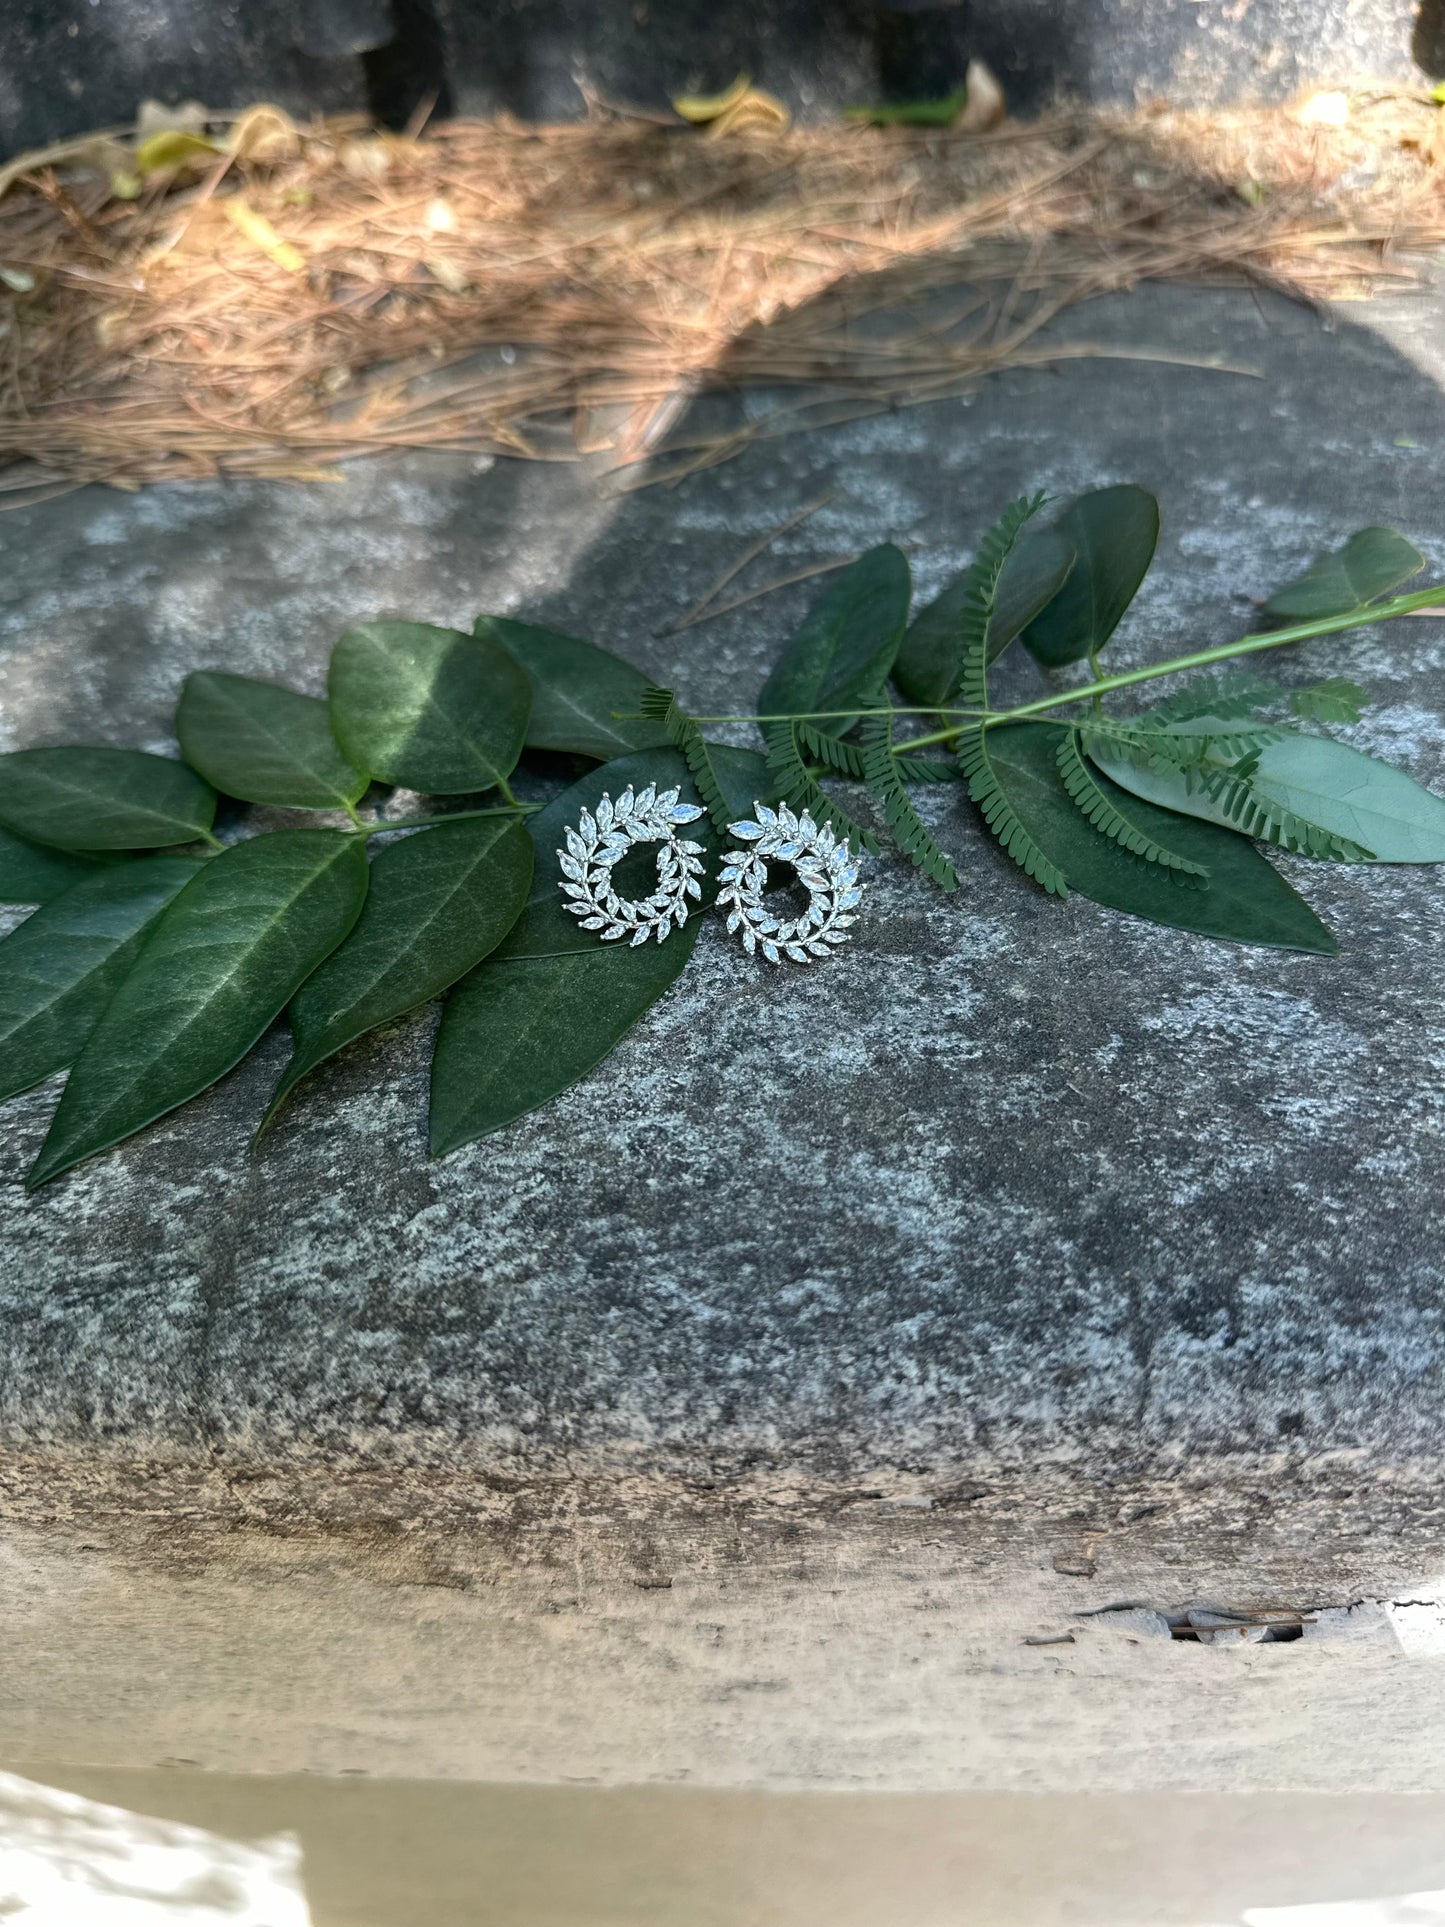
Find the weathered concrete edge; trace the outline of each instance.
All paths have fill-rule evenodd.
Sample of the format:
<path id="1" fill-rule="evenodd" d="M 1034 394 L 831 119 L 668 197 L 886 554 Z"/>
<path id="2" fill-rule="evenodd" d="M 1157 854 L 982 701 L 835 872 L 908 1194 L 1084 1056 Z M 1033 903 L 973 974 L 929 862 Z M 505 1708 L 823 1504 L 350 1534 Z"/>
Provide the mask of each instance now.
<path id="1" fill-rule="evenodd" d="M 1445 1789 L 1445 1479 L 1336 1457 L 1092 1478 L 1076 1467 L 981 1478 L 895 1473 L 825 1481 L 760 1470 L 728 1479 L 582 1475 L 521 1478 L 432 1467 L 307 1467 L 129 1458 L 97 1453 L 0 1459 L 0 1577 L 11 1661 L 0 1684 L 0 1758 L 141 1767 L 172 1759 L 224 1771 L 357 1773 L 502 1781 L 848 1787 L 888 1790 Z M 1110 1611 L 1176 1612 L 1189 1606 L 1308 1614 L 1303 1639 L 1223 1650 L 1170 1639 L 1159 1625 Z"/>

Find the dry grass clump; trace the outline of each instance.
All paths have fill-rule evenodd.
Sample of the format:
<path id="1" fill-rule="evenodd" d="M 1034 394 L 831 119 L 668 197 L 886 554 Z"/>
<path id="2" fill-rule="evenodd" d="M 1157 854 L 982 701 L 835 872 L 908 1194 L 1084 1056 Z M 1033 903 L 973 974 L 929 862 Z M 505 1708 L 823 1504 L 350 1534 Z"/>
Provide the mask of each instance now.
<path id="1" fill-rule="evenodd" d="M 1425 96 L 1357 97 L 1340 127 L 1273 110 L 1218 115 L 1075 112 L 977 135 L 847 127 L 742 130 L 724 139 L 622 117 L 546 126 L 453 121 L 407 139 L 339 119 L 297 129 L 272 109 L 256 109 L 226 152 L 196 147 L 135 192 L 114 143 L 73 146 L 0 175 L 0 485 L 24 500 L 53 487 L 235 474 L 315 477 L 345 457 L 389 447 L 435 447 L 556 459 L 605 453 L 619 469 L 660 448 L 685 398 L 715 384 L 799 384 L 807 392 L 796 421 L 953 393 L 991 370 L 1091 351 L 1043 343 L 1037 331 L 1065 306 L 1148 279 L 1252 281 L 1312 298 L 1364 292 L 1413 275 L 1407 256 L 1445 243 L 1445 149 L 1440 110 Z M 731 453 L 736 439 L 673 447 L 672 475 Z M 947 288 L 953 297 L 901 316 L 900 304 Z"/>

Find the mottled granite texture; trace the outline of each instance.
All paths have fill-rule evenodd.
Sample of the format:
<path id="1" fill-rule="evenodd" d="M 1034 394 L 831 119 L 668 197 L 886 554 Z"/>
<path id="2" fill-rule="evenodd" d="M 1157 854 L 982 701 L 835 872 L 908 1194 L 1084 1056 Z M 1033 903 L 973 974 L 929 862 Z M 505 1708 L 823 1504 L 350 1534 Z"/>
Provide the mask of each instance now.
<path id="1" fill-rule="evenodd" d="M 1445 875 L 1286 864 L 1342 941 L 1338 961 L 1221 946 L 1038 893 L 1012 870 L 955 794 L 927 804 L 965 879 L 951 900 L 885 858 L 850 952 L 816 972 L 769 972 L 709 928 L 688 975 L 603 1069 L 542 1113 L 443 1162 L 427 1162 L 422 1135 L 432 1011 L 359 1043 L 312 1081 L 253 1158 L 247 1142 L 287 1050 L 283 1034 L 200 1102 L 27 1200 L 19 1184 L 44 1132 L 53 1086 L 6 1108 L 0 1166 L 0 1421 L 13 1443 L 250 1457 L 392 1455 L 538 1472 L 578 1464 L 934 1468 L 1068 1458 L 1098 1469 L 1187 1454 L 1307 1455 L 1358 1447 L 1380 1463 L 1438 1462 L 1441 1439 Z M 1074 336 L 1249 364 L 1264 378 L 1108 359 L 994 381 L 976 397 L 772 442 L 689 484 L 604 501 L 581 469 L 415 457 L 355 466 L 345 487 L 254 485 L 83 492 L 4 518 L 3 745 L 93 737 L 164 750 L 182 673 L 209 664 L 321 687 L 327 650 L 349 620 L 391 612 L 462 625 L 483 608 L 570 628 L 622 651 L 707 712 L 749 708 L 772 644 L 807 607 L 806 585 L 669 640 L 656 637 L 754 536 L 830 488 L 832 502 L 776 546 L 776 573 L 889 536 L 909 548 L 924 596 L 961 565 L 982 526 L 1011 494 L 1136 479 L 1160 494 L 1166 524 L 1157 570 L 1113 650 L 1119 664 L 1240 632 L 1258 595 L 1359 524 L 1394 522 L 1445 570 L 1438 307 L 1348 308 L 1334 321 L 1247 295 L 1145 292 L 1073 318 Z M 1379 700 L 1354 739 L 1445 785 L 1445 626 L 1413 621 L 1313 649 L 1314 672 L 1358 674 Z"/>

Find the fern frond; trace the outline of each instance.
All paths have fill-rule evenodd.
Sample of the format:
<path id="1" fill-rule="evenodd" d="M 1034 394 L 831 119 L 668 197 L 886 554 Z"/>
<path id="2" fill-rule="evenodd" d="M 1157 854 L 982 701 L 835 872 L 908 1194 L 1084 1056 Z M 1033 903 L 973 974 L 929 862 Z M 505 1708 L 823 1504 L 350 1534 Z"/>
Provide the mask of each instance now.
<path id="1" fill-rule="evenodd" d="M 1247 671 L 1215 677 L 1197 677 L 1182 690 L 1153 706 L 1146 714 L 1150 720 L 1163 724 L 1180 724 L 1206 717 L 1223 720 L 1242 719 L 1252 716 L 1256 710 L 1277 700 L 1281 693 L 1279 684 Z"/>
<path id="2" fill-rule="evenodd" d="M 959 738 L 958 757 L 968 781 L 970 793 L 992 831 L 1012 859 L 1048 892 L 1066 899 L 1069 893 L 1063 873 L 1040 849 L 1017 816 L 1002 789 L 989 756 L 984 728 L 975 726 Z"/>
<path id="3" fill-rule="evenodd" d="M 805 766 L 797 721 L 774 721 L 760 725 L 765 740 L 768 766 L 783 800 L 799 811 L 806 809 L 817 824 L 831 826 L 839 839 L 847 839 L 853 847 L 877 856 L 880 848 L 876 838 L 833 802 Z"/>
<path id="4" fill-rule="evenodd" d="M 672 691 L 650 686 L 641 695 L 639 706 L 643 714 L 663 723 L 670 740 L 682 753 L 713 826 L 720 837 L 725 837 L 735 812 L 728 802 L 711 760 L 710 749 L 698 725 L 681 710 Z"/>
<path id="5" fill-rule="evenodd" d="M 1191 774 L 1189 786 L 1198 788 L 1226 817 L 1230 826 L 1242 833 L 1301 855 L 1344 862 L 1373 861 L 1373 853 L 1350 840 L 1311 823 L 1277 803 L 1258 798 L 1252 787 L 1253 760 L 1248 760 L 1233 768 Z"/>
<path id="6" fill-rule="evenodd" d="M 1063 738 L 1057 755 L 1057 765 L 1066 790 L 1087 821 L 1101 833 L 1137 857 L 1157 865 L 1192 883 L 1208 878 L 1208 869 L 1161 844 L 1137 827 L 1106 795 L 1083 759 L 1078 730 L 1069 730 Z"/>
<path id="7" fill-rule="evenodd" d="M 796 725 L 799 742 L 813 759 L 850 778 L 861 781 L 864 776 L 864 758 L 858 746 L 846 742 L 840 737 L 806 721 L 799 721 Z"/>
<path id="8" fill-rule="evenodd" d="M 1105 742 L 1114 753 L 1137 766 L 1186 770 L 1201 768 L 1212 762 L 1217 766 L 1221 758 L 1233 763 L 1284 737 L 1286 731 L 1274 725 L 1259 725 L 1248 730 L 1217 732 L 1194 731 L 1158 726 L 1148 715 L 1129 719 L 1094 717 L 1084 726 L 1086 741 Z"/>
<path id="9" fill-rule="evenodd" d="M 906 782 L 935 783 L 961 780 L 963 772 L 956 763 L 907 754 L 905 750 L 895 753 L 895 762 L 900 777 Z"/>
<path id="10" fill-rule="evenodd" d="M 861 734 L 864 779 L 883 813 L 898 849 L 947 893 L 958 887 L 957 871 L 919 818 L 906 791 L 893 754 L 893 716 L 885 714 L 865 717 Z"/>
<path id="11" fill-rule="evenodd" d="M 988 632 L 994 609 L 1000 575 L 1024 525 L 1043 507 L 1047 497 L 1041 492 L 1030 498 L 1021 498 L 1009 504 L 997 523 L 989 530 L 964 577 L 961 622 L 962 655 L 957 693 L 965 707 L 987 708 Z"/>

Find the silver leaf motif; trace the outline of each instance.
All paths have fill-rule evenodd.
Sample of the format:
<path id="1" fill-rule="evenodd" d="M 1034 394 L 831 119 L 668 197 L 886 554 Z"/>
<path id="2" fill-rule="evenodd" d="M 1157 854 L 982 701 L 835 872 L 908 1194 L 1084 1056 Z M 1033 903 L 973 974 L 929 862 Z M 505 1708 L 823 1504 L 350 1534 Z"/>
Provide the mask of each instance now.
<path id="1" fill-rule="evenodd" d="M 678 789 L 659 791 L 650 784 L 636 794 L 627 788 L 616 803 L 605 793 L 592 812 L 583 810 L 577 828 L 565 830 L 566 847 L 557 851 L 563 878 L 560 887 L 570 912 L 580 917 L 579 928 L 600 931 L 604 943 L 627 938 L 634 947 L 654 935 L 659 943 L 687 921 L 689 898 L 700 898 L 703 846 L 677 837 L 676 826 L 702 816 L 701 808 L 678 804 Z M 648 843 L 659 845 L 657 887 L 648 897 L 633 900 L 619 897 L 612 880 L 614 867 L 631 848 Z"/>
<path id="2" fill-rule="evenodd" d="M 740 932 L 745 951 L 754 955 L 758 948 L 774 964 L 784 955 L 801 964 L 833 954 L 834 948 L 848 941 L 847 931 L 857 920 L 848 913 L 861 899 L 857 861 L 846 840 L 839 842 L 830 826 L 819 827 L 807 811 L 797 814 L 782 803 L 775 812 L 755 802 L 755 819 L 729 824 L 731 834 L 750 847 L 729 849 L 724 854 L 717 904 L 727 911 L 728 932 Z M 784 921 L 768 912 L 763 901 L 769 860 L 790 863 L 810 898 L 807 910 L 796 920 Z"/>

